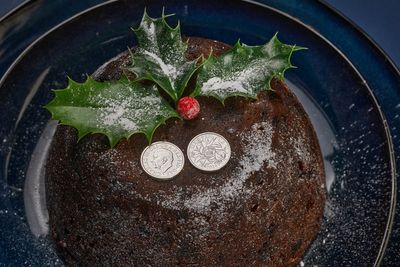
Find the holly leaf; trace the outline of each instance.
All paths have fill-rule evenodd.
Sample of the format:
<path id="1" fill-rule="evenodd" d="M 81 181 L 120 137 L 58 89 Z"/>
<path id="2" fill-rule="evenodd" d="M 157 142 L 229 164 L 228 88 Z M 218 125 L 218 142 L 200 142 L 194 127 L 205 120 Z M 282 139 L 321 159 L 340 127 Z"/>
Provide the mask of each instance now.
<path id="1" fill-rule="evenodd" d="M 199 66 L 197 64 L 197 60 L 189 61 L 185 58 L 185 52 L 187 49 L 187 43 L 183 42 L 181 38 L 180 26 L 179 22 L 175 28 L 170 27 L 165 20 L 166 16 L 163 11 L 162 18 L 151 18 L 145 11 L 139 27 L 134 30 L 138 40 L 138 47 L 135 53 L 131 53 L 132 64 L 127 69 L 135 73 L 138 80 L 150 80 L 156 83 L 175 101 L 180 98 L 190 78 Z"/>
<path id="2" fill-rule="evenodd" d="M 90 133 L 101 133 L 106 135 L 110 142 L 111 147 L 115 146 L 118 141 L 123 138 L 129 138 L 132 134 L 139 133 L 144 133 L 149 141 L 151 141 L 155 129 L 163 123 L 169 118 L 178 117 L 176 112 L 159 94 L 155 85 L 146 86 L 139 83 L 130 81 L 125 76 L 117 81 L 98 82 L 89 77 L 84 83 L 78 83 L 70 79 L 67 88 L 62 90 L 54 90 L 55 94 L 55 98 L 45 106 L 52 114 L 53 119 L 60 120 L 61 124 L 73 126 L 78 130 L 79 139 Z"/>
<path id="3" fill-rule="evenodd" d="M 240 96 L 256 98 L 260 91 L 270 89 L 270 83 L 273 77 L 277 76 L 282 79 L 286 70 L 294 67 L 290 61 L 291 56 L 294 51 L 300 50 L 305 48 L 293 45 L 288 45 L 278 41 L 276 34 L 269 42 L 261 46 L 249 46 L 242 44 L 238 41 L 232 49 L 219 57 L 211 56 L 205 62 L 198 75 L 196 87 L 192 95 L 195 96 L 201 95 L 212 96 L 218 99 L 223 103 L 225 99 L 231 96 Z"/>

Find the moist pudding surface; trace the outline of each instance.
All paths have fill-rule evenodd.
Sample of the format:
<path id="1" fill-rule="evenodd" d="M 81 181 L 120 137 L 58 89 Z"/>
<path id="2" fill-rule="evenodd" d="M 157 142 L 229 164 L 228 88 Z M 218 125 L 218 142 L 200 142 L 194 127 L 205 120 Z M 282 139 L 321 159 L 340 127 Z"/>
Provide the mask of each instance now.
<path id="1" fill-rule="evenodd" d="M 316 136 L 309 119 L 297 99 L 282 81 L 273 78 L 272 85 L 273 91 L 261 92 L 256 100 L 234 97 L 228 98 L 223 106 L 217 99 L 209 97 L 198 97 L 201 108 L 198 118 L 190 121 L 170 119 L 155 132 L 153 141 L 168 141 L 179 147 L 185 155 L 184 169 L 173 180 L 161 181 L 152 178 L 143 171 L 140 164 L 140 155 L 148 144 L 144 135 L 136 134 L 111 149 L 106 137 L 98 134 L 85 137 L 78 142 L 76 130 L 68 126 L 59 126 L 56 132 L 46 168 L 46 192 L 52 236 L 62 257 L 69 266 L 267 266 L 296 266 L 319 230 L 325 199 L 325 180 L 321 153 Z M 220 170 L 213 172 L 204 172 L 192 166 L 186 156 L 186 148 L 194 136 L 205 132 L 216 132 L 228 140 L 232 151 L 230 161 Z M 187 55 L 188 60 L 213 52 L 216 56 L 230 49 L 227 45 L 206 39 L 190 37 Z M 101 67 L 94 73 L 93 78 L 99 81 L 118 79 L 122 74 L 122 68 L 129 64 L 129 53 L 123 53 Z M 214 153 L 204 153 L 205 157 L 214 157 Z"/>

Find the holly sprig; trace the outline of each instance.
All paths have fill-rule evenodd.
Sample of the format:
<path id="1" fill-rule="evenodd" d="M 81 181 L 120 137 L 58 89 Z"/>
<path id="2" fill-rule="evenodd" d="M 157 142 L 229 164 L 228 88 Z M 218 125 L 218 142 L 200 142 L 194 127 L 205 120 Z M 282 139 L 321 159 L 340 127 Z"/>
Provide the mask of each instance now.
<path id="1" fill-rule="evenodd" d="M 116 145 L 121 138 L 128 138 L 135 133 L 141 133 L 145 134 L 148 140 L 152 140 L 155 129 L 165 122 L 168 118 L 179 117 L 177 112 L 160 95 L 155 85 L 144 85 L 140 83 L 131 81 L 124 77 L 117 81 L 96 82 L 89 75 L 84 83 L 78 83 L 70 79 L 67 88 L 63 90 L 54 90 L 55 98 L 45 106 L 51 113 L 53 118 L 61 120 L 61 124 L 73 126 L 78 130 L 78 137 L 80 139 L 90 133 L 101 133 L 107 136 L 112 147 Z"/>
<path id="2" fill-rule="evenodd" d="M 155 130 L 168 119 L 179 116 L 174 107 L 159 94 L 158 87 L 162 90 L 176 103 L 182 96 L 190 79 L 198 71 L 197 83 L 191 96 L 212 96 L 223 102 L 227 98 L 233 96 L 242 96 L 252 98 L 256 98 L 259 92 L 270 89 L 270 82 L 274 76 L 283 79 L 284 72 L 293 66 L 290 61 L 293 52 L 304 48 L 296 46 L 284 44 L 278 40 L 276 34 L 266 45 L 256 46 L 248 46 L 239 42 L 230 50 L 219 57 L 210 55 L 201 64 L 199 59 L 191 61 L 186 59 L 185 54 L 188 44 L 182 40 L 179 22 L 175 28 L 169 26 L 165 19 L 169 16 L 162 13 L 161 18 L 152 18 L 145 11 L 139 27 L 133 30 L 137 36 L 138 44 L 135 52 L 131 52 L 131 63 L 126 70 L 135 74 L 136 78 L 131 81 L 124 73 L 119 80 L 114 81 L 98 82 L 88 76 L 85 82 L 79 83 L 69 79 L 68 85 L 65 89 L 54 90 L 55 98 L 45 106 L 51 113 L 53 119 L 59 120 L 61 124 L 69 125 L 77 129 L 79 139 L 91 133 L 99 133 L 104 134 L 108 137 L 111 147 L 115 146 L 122 138 L 127 138 L 136 133 L 144 133 L 150 143 Z M 148 80 L 152 84 L 146 85 L 141 80 Z"/>
<path id="3" fill-rule="evenodd" d="M 202 95 L 215 97 L 223 103 L 226 98 L 234 96 L 241 96 L 255 99 L 261 91 L 271 89 L 270 84 L 271 80 L 275 77 L 282 79 L 284 78 L 284 74 L 287 69 L 294 68 L 290 60 L 293 52 L 304 49 L 303 47 L 285 44 L 279 41 L 276 34 L 265 45 L 257 46 L 250 46 L 243 44 L 239 41 L 235 44 L 233 48 L 219 57 L 211 56 L 205 61 L 197 78 L 197 82 L 196 87 L 192 95 L 197 96 Z"/>
<path id="4" fill-rule="evenodd" d="M 188 44 L 181 39 L 180 23 L 174 28 L 170 27 L 165 20 L 167 16 L 163 13 L 161 18 L 151 18 L 145 10 L 140 26 L 136 29 L 133 29 L 138 39 L 138 48 L 135 53 L 131 53 L 132 64 L 127 69 L 136 74 L 138 80 L 149 80 L 154 82 L 160 86 L 175 102 L 181 97 L 185 89 L 190 78 L 199 67 L 198 60 L 188 61 L 185 56 Z"/>

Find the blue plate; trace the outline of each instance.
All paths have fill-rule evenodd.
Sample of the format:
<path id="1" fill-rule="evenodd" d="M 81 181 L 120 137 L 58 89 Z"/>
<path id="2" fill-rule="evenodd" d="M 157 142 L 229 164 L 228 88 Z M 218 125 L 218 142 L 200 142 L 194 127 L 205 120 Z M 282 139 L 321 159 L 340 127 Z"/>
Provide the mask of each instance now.
<path id="1" fill-rule="evenodd" d="M 325 6 L 313 1 L 210 1 L 155 1 L 113 1 L 95 6 L 71 18 L 77 11 L 92 5 L 98 1 L 81 1 L 74 6 L 54 1 L 37 1 L 24 6 L 12 14 L 0 24 L 0 33 L 4 34 L 0 44 L 0 75 L 4 73 L 0 86 L 0 263 L 9 266 L 48 266 L 63 265 L 45 234 L 46 230 L 42 180 L 46 151 L 51 140 L 54 124 L 48 122 L 50 115 L 41 107 L 52 98 L 50 89 L 65 87 L 67 74 L 75 80 L 83 80 L 86 73 L 91 73 L 104 62 L 135 43 L 130 27 L 139 23 L 145 4 L 152 16 L 159 16 L 164 5 L 167 13 L 176 13 L 169 23 L 181 20 L 183 34 L 210 38 L 233 44 L 239 38 L 248 45 L 265 43 L 277 30 L 282 41 L 308 47 L 307 51 L 296 53 L 294 63 L 298 69 L 287 72 L 287 82 L 303 104 L 315 127 L 324 157 L 328 192 L 323 224 L 317 237 L 303 258 L 304 265 L 335 266 L 364 266 L 379 265 L 383 258 L 391 231 L 396 201 L 396 157 L 400 148 L 396 130 L 399 125 L 400 101 L 400 77 L 397 71 L 365 37 Z M 58 26 L 45 33 L 48 28 L 61 21 Z"/>

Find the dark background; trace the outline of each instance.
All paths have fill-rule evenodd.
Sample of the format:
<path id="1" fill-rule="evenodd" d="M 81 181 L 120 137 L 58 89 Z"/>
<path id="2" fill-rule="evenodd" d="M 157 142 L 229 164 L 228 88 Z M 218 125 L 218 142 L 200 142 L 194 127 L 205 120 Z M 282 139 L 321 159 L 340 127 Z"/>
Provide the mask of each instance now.
<path id="1" fill-rule="evenodd" d="M 346 16 L 354 22 L 376 42 L 392 59 L 396 63 L 399 68 L 400 66 L 400 1 L 398 0 L 326 0 L 326 2 Z"/>
<path id="2" fill-rule="evenodd" d="M 329 4 L 353 21 L 373 39 L 393 60 L 399 68 L 400 66 L 400 0 L 325 0 L 325 2 Z M 25 1 L 21 0 L 0 0 L 0 17 L 1 17 L 14 8 Z M 64 0 L 67 1 L 74 2 L 74 0 Z M 285 2 L 289 0 L 281 0 Z"/>
<path id="3" fill-rule="evenodd" d="M 347 17 L 357 25 L 365 32 L 385 51 L 398 67 L 400 67 L 400 0 L 326 0 L 324 1 Z M 391 266 L 400 266 L 400 251 L 398 251 L 400 246 L 400 226 L 393 231 L 397 241 L 395 246 L 390 250 Z M 21 0 L 0 0 L 0 18 L 25 1 Z M 79 0 L 57 0 L 70 3 L 79 5 Z M 283 1 L 296 1 L 294 0 L 280 0 Z M 390 266 L 383 264 L 382 266 Z"/>

